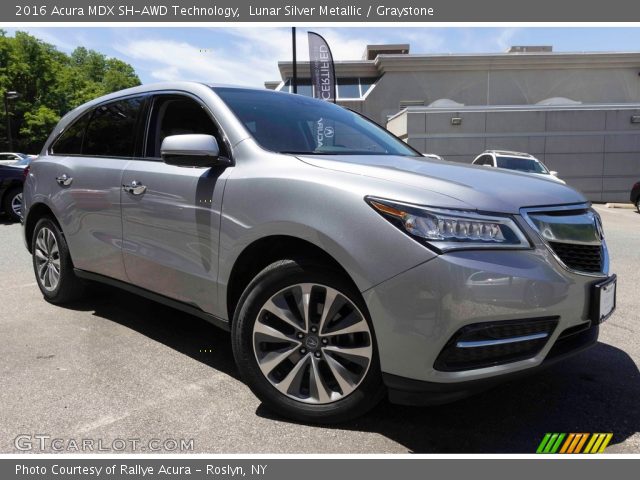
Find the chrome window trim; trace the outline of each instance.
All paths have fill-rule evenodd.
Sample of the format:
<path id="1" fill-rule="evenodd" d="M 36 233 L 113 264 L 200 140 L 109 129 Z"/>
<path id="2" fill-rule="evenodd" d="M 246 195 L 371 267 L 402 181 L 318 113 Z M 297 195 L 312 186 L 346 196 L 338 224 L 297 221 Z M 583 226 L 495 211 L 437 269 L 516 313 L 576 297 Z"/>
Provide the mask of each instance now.
<path id="1" fill-rule="evenodd" d="M 525 207 L 520 209 L 520 214 L 527 224 L 536 234 L 541 241 L 556 260 L 563 268 L 573 274 L 597 278 L 607 278 L 609 275 L 609 259 L 608 250 L 602 229 L 601 219 L 599 215 L 591 206 L 589 201 L 584 203 L 572 204 L 557 206 Z M 573 269 L 566 265 L 539 231 L 537 227 L 528 214 L 562 211 L 579 210 L 581 209 L 591 209 L 595 215 L 601 235 L 601 245 L 603 261 L 602 266 L 603 271 L 598 273 L 581 271 Z"/>

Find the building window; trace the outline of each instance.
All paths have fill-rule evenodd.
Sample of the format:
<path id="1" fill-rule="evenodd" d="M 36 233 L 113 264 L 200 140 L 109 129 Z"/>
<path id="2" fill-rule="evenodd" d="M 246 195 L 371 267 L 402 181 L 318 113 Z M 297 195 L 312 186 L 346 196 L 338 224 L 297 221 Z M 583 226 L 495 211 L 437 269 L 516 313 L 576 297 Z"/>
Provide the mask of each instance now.
<path id="1" fill-rule="evenodd" d="M 372 78 L 346 77 L 337 79 L 337 94 L 338 100 L 357 99 L 362 99 L 373 86 L 378 78 Z M 298 79 L 297 93 L 303 95 L 313 97 L 313 88 L 310 79 L 306 78 Z M 291 79 L 287 79 L 280 90 L 286 92 L 292 93 Z"/>

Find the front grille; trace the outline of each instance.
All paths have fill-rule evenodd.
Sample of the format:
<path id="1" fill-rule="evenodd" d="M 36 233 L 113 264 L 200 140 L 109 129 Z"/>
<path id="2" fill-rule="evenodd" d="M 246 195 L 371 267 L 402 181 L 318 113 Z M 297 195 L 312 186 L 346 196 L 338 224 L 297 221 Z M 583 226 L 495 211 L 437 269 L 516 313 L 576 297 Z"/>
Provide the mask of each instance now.
<path id="1" fill-rule="evenodd" d="M 464 327 L 457 331 L 447 343 L 436 360 L 434 368 L 441 371 L 458 371 L 475 369 L 522 360 L 533 357 L 539 353 L 547 342 L 557 325 L 559 317 L 545 317 L 522 320 L 479 323 Z"/>
<path id="2" fill-rule="evenodd" d="M 553 242 L 549 242 L 549 245 L 566 266 L 574 270 L 591 273 L 598 273 L 603 271 L 603 262 L 602 247 L 599 245 L 586 245 L 569 243 Z"/>

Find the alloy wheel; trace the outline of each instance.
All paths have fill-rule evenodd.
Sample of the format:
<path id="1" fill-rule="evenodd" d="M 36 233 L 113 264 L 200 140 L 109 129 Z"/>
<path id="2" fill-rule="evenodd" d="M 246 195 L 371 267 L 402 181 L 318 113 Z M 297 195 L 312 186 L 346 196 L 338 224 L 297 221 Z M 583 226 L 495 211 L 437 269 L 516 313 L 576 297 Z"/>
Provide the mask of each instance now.
<path id="1" fill-rule="evenodd" d="M 22 205 L 22 201 L 23 197 L 22 193 L 20 193 L 16 195 L 11 199 L 11 209 L 14 214 L 15 215 L 20 218 L 22 217 L 22 210 L 21 212 Z"/>
<path id="2" fill-rule="evenodd" d="M 55 235 L 49 228 L 43 227 L 38 232 L 35 245 L 35 253 L 36 273 L 41 286 L 46 290 L 50 292 L 56 289 L 60 280 L 60 270 L 61 266 L 59 248 Z"/>
<path id="3" fill-rule="evenodd" d="M 310 283 L 303 283 L 290 286 L 276 293 L 261 308 L 253 328 L 253 348 L 260 370 L 273 387 L 291 399 L 312 404 L 328 404 L 346 397 L 356 390 L 368 372 L 373 356 L 372 336 L 368 323 L 361 311 L 347 296 L 328 286 Z"/>

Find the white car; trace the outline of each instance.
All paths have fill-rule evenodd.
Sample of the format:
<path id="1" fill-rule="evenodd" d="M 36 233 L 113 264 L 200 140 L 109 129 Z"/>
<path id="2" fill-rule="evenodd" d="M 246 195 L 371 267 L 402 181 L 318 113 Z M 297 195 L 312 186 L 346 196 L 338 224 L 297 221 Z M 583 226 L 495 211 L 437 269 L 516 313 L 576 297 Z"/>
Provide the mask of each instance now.
<path id="1" fill-rule="evenodd" d="M 29 158 L 30 156 L 24 154 L 11 152 L 0 152 L 0 165 L 11 165 L 26 158 Z"/>
<path id="2" fill-rule="evenodd" d="M 472 164 L 517 171 L 530 174 L 555 181 L 559 183 L 565 184 L 565 181 L 557 177 L 557 171 L 551 171 L 539 160 L 530 154 L 510 151 L 488 150 L 483 153 L 474 159 Z"/>

